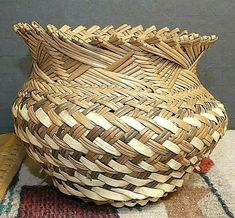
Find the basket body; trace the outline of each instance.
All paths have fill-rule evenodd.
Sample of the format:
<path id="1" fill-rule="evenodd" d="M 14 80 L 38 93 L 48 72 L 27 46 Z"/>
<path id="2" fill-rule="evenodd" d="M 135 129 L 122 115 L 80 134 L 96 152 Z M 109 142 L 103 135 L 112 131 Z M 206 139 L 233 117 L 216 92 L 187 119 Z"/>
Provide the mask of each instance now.
<path id="1" fill-rule="evenodd" d="M 150 201 L 155 201 L 182 186 L 183 182 L 198 164 L 202 158 L 209 155 L 227 128 L 227 117 L 223 105 L 218 101 L 203 87 L 198 78 L 196 70 L 198 61 L 202 55 L 216 40 L 217 36 L 203 36 L 185 31 L 180 32 L 177 28 L 173 30 L 166 28 L 157 31 L 155 26 L 145 29 L 141 25 L 133 28 L 125 24 L 115 29 L 111 26 L 103 28 L 95 26 L 88 29 L 80 26 L 73 30 L 67 24 L 59 29 L 49 24 L 46 30 L 34 21 L 31 25 L 20 23 L 14 26 L 14 30 L 24 39 L 29 48 L 33 59 L 32 70 L 30 77 L 22 87 L 12 108 L 15 125 L 15 132 L 23 142 L 29 155 L 38 162 L 52 179 L 55 186 L 64 193 L 77 196 L 87 201 L 93 201 L 98 204 L 109 203 L 115 206 L 133 206 L 137 203 L 143 205 Z"/>

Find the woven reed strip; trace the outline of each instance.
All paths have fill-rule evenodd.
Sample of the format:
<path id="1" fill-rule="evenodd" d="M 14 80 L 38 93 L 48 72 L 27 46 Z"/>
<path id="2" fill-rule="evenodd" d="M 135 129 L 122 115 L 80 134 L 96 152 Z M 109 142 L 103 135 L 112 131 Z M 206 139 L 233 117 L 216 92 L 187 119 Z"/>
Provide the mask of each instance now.
<path id="1" fill-rule="evenodd" d="M 7 133 L 9 134 L 4 134 L 0 135 L 0 199 L 3 200 L 7 191 L 7 190 L 19 168 L 25 156 L 25 151 L 21 145 L 20 146 L 20 141 L 15 134 L 11 133 Z"/>

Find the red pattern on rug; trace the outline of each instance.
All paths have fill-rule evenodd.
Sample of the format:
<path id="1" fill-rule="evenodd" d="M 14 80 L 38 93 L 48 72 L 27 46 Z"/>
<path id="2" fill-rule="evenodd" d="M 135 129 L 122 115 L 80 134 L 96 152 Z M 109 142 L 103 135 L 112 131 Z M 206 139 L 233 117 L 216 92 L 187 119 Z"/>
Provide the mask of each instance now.
<path id="1" fill-rule="evenodd" d="M 209 172 L 209 171 L 212 167 L 213 165 L 214 167 L 214 162 L 209 158 L 203 158 L 200 163 L 199 168 L 200 168 L 199 172 L 198 170 L 195 170 L 195 172 L 200 173 L 205 173 Z"/>
<path id="2" fill-rule="evenodd" d="M 64 195 L 54 188 L 49 186 L 22 186 L 20 206 L 18 216 L 20 218 L 64 218 L 68 217 L 79 218 L 115 218 L 119 217 L 117 210 L 113 207 L 109 205 L 96 206 L 95 204 L 91 203 L 85 203 L 81 200 L 77 198 L 69 196 Z"/>

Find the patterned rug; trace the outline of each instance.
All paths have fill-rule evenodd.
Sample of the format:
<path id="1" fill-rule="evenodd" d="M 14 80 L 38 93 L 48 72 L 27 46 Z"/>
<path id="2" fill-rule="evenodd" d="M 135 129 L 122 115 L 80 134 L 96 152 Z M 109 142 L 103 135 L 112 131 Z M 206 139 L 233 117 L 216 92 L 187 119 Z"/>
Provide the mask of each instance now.
<path id="1" fill-rule="evenodd" d="M 176 192 L 170 194 L 165 198 L 158 202 L 149 204 L 143 207 L 139 206 L 132 208 L 124 207 L 118 209 L 108 205 L 101 206 L 97 206 L 91 203 L 86 203 L 76 198 L 62 194 L 46 182 L 44 174 L 38 174 L 39 168 L 31 160 L 27 159 L 22 166 L 20 171 L 12 183 L 4 200 L 0 204 L 0 217 L 39 218 L 58 218 L 62 217 L 87 218 L 112 218 L 116 217 L 125 218 L 132 216 L 136 218 L 202 218 L 202 217 L 215 218 L 234 217 L 235 211 L 235 152 L 234 148 L 235 144 L 235 131 L 228 131 L 224 138 L 217 147 L 210 158 L 202 161 L 200 168 L 200 172 L 193 173 L 188 181 L 186 181 L 184 186 Z"/>

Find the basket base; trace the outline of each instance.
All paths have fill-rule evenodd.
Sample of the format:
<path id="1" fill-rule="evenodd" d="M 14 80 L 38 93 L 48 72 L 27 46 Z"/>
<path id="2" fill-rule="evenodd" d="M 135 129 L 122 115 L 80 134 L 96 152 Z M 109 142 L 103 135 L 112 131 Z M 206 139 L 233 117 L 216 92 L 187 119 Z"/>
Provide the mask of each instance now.
<path id="1" fill-rule="evenodd" d="M 133 207 L 137 205 L 144 206 L 148 203 L 151 202 L 156 202 L 160 199 L 158 198 L 147 198 L 149 199 L 139 200 L 133 201 L 135 200 L 124 202 L 110 202 L 111 205 L 115 207 L 121 207 L 125 206 L 129 207 Z"/>
<path id="2" fill-rule="evenodd" d="M 118 208 L 126 206 L 127 207 L 133 207 L 137 205 L 144 206 L 149 203 L 152 202 L 157 202 L 160 198 L 149 198 L 141 200 L 137 200 L 123 201 L 102 201 L 90 200 L 92 199 L 76 196 L 80 199 L 87 203 L 94 203 L 99 206 L 100 205 L 109 204 L 113 206 Z M 71 193 L 67 192 L 67 190 L 63 188 L 54 182 L 53 182 L 55 186 L 56 187 L 63 193 L 67 195 L 71 195 Z M 170 193 L 165 193 L 163 197 L 161 197 L 161 198 L 165 197 Z M 173 192 L 176 191 L 175 189 Z"/>

